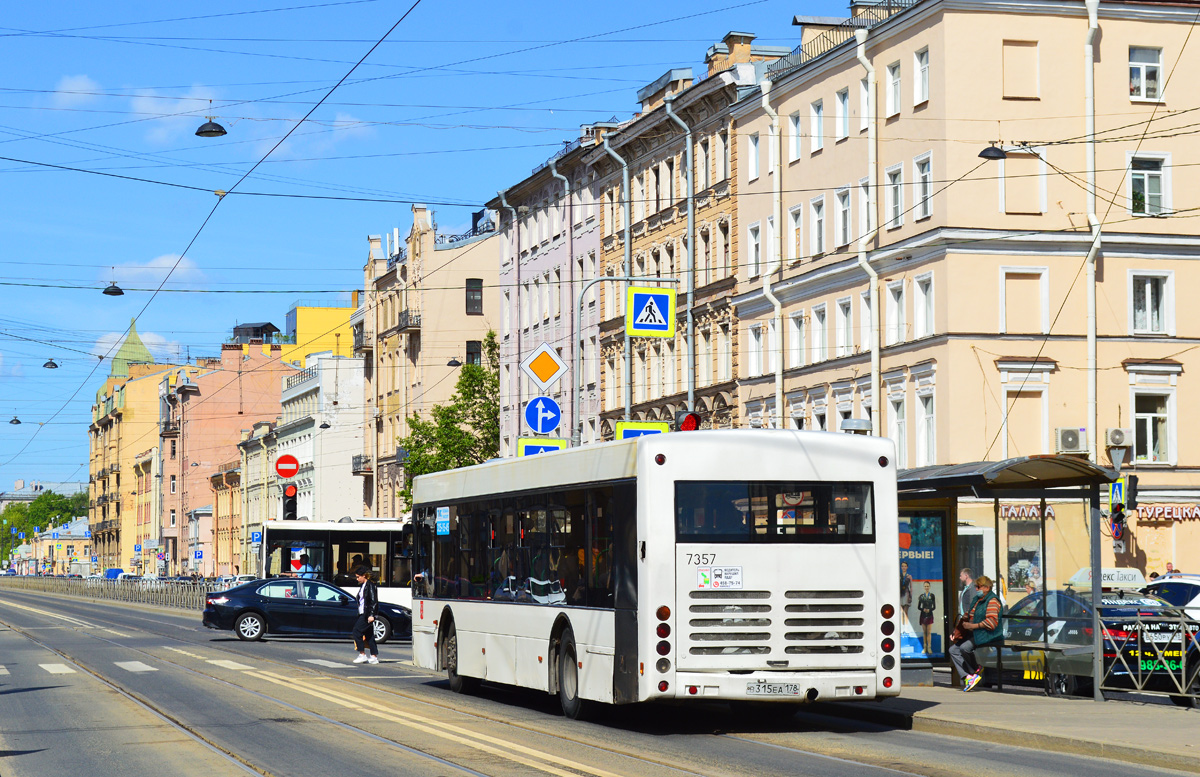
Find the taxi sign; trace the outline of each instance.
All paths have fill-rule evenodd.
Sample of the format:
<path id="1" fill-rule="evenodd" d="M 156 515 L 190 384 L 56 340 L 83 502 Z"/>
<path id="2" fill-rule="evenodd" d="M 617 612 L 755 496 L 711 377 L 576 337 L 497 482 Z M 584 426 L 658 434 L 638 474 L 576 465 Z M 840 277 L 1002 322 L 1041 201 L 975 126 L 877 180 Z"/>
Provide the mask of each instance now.
<path id="1" fill-rule="evenodd" d="M 559 357 L 556 350 L 544 341 L 540 346 L 531 352 L 520 364 L 522 370 L 540 390 L 545 391 L 551 386 L 558 381 L 568 368 L 567 364 Z"/>
<path id="2" fill-rule="evenodd" d="M 564 450 L 567 446 L 567 440 L 563 439 L 547 438 L 528 438 L 520 437 L 517 442 L 517 455 L 521 457 L 533 455 L 540 453 Z"/>
<path id="3" fill-rule="evenodd" d="M 670 338 L 675 337 L 676 291 L 666 288 L 629 286 L 626 292 L 626 307 L 625 328 L 626 334 L 630 336 Z"/>
<path id="4" fill-rule="evenodd" d="M 629 439 L 645 435 L 665 433 L 671 431 L 669 422 L 659 422 L 617 421 L 615 425 L 615 440 Z"/>

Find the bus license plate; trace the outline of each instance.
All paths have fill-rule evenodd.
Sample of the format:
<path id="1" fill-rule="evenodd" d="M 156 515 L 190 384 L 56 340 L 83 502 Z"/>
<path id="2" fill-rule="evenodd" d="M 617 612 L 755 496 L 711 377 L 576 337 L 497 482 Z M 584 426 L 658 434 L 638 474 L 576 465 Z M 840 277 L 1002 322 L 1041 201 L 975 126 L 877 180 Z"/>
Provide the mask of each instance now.
<path id="1" fill-rule="evenodd" d="M 766 696 L 798 696 L 802 694 L 801 688 L 799 684 L 789 683 L 773 683 L 761 681 L 747 683 L 747 695 Z"/>

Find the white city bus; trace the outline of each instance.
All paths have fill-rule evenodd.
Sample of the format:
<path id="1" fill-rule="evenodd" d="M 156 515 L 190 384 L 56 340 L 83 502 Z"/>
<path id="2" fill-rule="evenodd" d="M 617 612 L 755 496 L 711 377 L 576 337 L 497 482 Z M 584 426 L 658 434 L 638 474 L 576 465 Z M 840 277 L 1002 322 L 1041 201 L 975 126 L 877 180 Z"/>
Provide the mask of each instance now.
<path id="1" fill-rule="evenodd" d="M 696 697 L 734 702 L 868 699 L 900 693 L 897 637 L 899 582 L 896 474 L 890 440 L 843 434 L 776 430 L 728 430 L 661 434 L 474 466 L 414 479 L 413 651 L 417 666 L 447 673 L 453 690 L 468 693 L 484 680 L 556 692 L 566 715 L 579 718 L 595 701 L 617 704 Z"/>

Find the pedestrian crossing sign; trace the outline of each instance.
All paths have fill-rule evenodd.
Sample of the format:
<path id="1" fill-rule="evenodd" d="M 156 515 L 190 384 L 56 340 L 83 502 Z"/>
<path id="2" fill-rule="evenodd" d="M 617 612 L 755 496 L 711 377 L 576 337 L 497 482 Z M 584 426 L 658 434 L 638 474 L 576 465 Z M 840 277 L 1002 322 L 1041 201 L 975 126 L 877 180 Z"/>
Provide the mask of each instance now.
<path id="1" fill-rule="evenodd" d="M 652 434 L 667 433 L 671 431 L 670 422 L 622 421 L 617 421 L 615 425 L 615 439 L 622 440 Z"/>
<path id="2" fill-rule="evenodd" d="M 558 451 L 567 448 L 567 439 L 537 437 L 537 438 L 518 437 L 517 457 L 523 457 L 533 455 L 540 453 Z"/>
<path id="3" fill-rule="evenodd" d="M 1113 509 L 1113 505 L 1120 503 L 1123 507 L 1126 503 L 1126 499 L 1125 495 L 1127 482 L 1125 477 L 1121 477 L 1109 485 L 1109 499 L 1108 510 L 1111 515 Z"/>
<path id="4" fill-rule="evenodd" d="M 670 338 L 675 337 L 676 295 L 675 290 L 666 288 L 629 286 L 627 290 L 626 305 L 626 334 L 630 336 Z"/>

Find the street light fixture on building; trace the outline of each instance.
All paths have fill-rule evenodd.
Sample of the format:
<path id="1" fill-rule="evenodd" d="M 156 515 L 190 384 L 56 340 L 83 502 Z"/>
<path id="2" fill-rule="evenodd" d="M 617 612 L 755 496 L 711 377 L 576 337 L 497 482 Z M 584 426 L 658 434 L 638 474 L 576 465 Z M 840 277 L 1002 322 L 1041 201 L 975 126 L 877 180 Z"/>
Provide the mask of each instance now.
<path id="1" fill-rule="evenodd" d="M 454 368 L 462 366 L 462 362 L 457 359 L 457 357 L 452 357 L 447 363 L 448 367 Z"/>
<path id="2" fill-rule="evenodd" d="M 1007 158 L 1006 152 L 1001 148 L 997 147 L 994 142 L 982 150 L 978 155 L 981 158 L 987 160 L 1003 160 Z"/>

